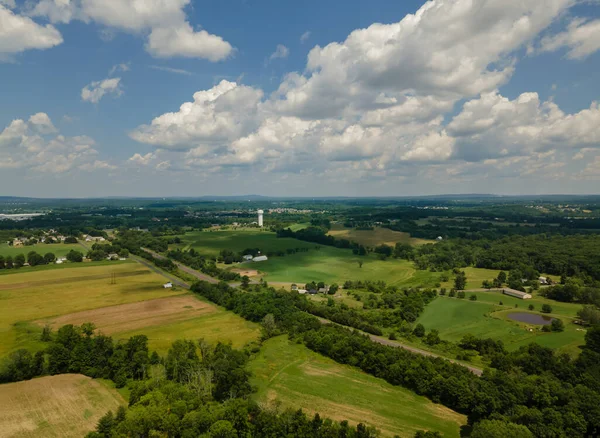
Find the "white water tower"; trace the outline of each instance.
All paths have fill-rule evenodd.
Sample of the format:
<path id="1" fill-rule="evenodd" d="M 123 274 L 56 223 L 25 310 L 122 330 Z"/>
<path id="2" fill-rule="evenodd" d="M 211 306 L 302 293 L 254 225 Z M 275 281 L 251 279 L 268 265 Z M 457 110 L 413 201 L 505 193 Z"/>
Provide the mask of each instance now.
<path id="1" fill-rule="evenodd" d="M 258 210 L 258 226 L 262 228 L 263 226 L 263 217 L 264 211 L 262 210 Z"/>

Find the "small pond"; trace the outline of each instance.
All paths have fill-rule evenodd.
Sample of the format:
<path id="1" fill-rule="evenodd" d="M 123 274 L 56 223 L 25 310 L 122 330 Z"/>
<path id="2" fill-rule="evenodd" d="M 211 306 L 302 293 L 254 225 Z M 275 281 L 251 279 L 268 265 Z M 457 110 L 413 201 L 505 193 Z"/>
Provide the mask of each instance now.
<path id="1" fill-rule="evenodd" d="M 554 318 L 538 314 L 519 312 L 521 313 L 511 313 L 507 315 L 509 319 L 529 324 L 540 325 L 550 325 Z"/>

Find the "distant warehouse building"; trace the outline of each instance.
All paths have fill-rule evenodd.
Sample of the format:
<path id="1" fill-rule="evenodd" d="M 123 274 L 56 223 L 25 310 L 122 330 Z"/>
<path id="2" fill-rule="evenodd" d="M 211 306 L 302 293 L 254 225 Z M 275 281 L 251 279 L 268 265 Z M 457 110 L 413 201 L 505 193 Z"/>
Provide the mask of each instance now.
<path id="1" fill-rule="evenodd" d="M 504 289 L 503 290 L 503 294 L 521 299 L 525 300 L 526 299 L 531 299 L 532 295 L 528 293 L 520 291 L 513 289 L 506 288 Z"/>

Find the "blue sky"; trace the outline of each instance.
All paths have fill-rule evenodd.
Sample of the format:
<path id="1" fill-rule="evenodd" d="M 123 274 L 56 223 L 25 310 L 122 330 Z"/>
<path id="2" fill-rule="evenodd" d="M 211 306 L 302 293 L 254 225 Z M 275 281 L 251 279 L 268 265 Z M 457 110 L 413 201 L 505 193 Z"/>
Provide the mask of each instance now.
<path id="1" fill-rule="evenodd" d="M 294 2 L 237 0 L 203 1 L 181 0 L 0 0 L 0 184 L 4 195 L 45 196 L 176 196 L 250 194 L 303 196 L 355 195 L 360 196 L 479 192 L 514 194 L 551 193 L 597 193 L 600 179 L 600 53 L 600 3 L 596 1 L 554 0 L 489 0 L 477 3 L 469 0 L 399 1 Z"/>

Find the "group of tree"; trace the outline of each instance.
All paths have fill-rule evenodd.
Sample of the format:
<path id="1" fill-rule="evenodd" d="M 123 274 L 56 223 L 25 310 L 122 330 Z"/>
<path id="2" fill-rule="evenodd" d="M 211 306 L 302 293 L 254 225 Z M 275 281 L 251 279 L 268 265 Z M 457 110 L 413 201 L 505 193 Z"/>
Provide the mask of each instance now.
<path id="1" fill-rule="evenodd" d="M 56 260 L 56 256 L 52 252 L 47 253 L 43 256 L 34 251 L 32 251 L 27 254 L 26 258 L 24 254 L 19 254 L 13 257 L 11 256 L 3 257 L 5 256 L 0 256 L 0 269 L 17 269 L 23 267 L 26 263 L 31 266 L 35 266 L 46 265 L 52 263 Z"/>
<path id="2" fill-rule="evenodd" d="M 470 425 L 483 431 L 493 427 L 487 421 L 496 421 L 500 431 L 520 430 L 532 436 L 568 436 L 579 437 L 596 436 L 600 431 L 600 384 L 595 374 L 600 358 L 600 327 L 594 327 L 586 334 L 586 347 L 577 361 L 566 355 L 556 356 L 551 349 L 532 344 L 511 353 L 504 351 L 502 344 L 470 339 L 463 340 L 464 346 L 492 355 L 492 368 L 481 377 L 477 377 L 465 368 L 441 359 L 417 355 L 408 351 L 374 343 L 366 335 L 337 326 L 323 325 L 300 309 L 294 295 L 286 294 L 291 300 L 274 291 L 239 293 L 224 285 L 195 284 L 193 290 L 251 320 L 259 322 L 268 314 L 272 314 L 279 329 L 303 341 L 307 347 L 338 362 L 358 367 L 393 384 L 403 386 L 468 416 Z M 430 343 L 438 342 L 439 334 L 432 330 L 428 340 L 424 330 L 415 329 Z"/>
<path id="3" fill-rule="evenodd" d="M 183 251 L 179 249 L 169 251 L 166 255 L 167 257 L 201 272 L 212 277 L 225 281 L 234 281 L 242 279 L 238 273 L 227 270 L 218 268 L 214 260 L 200 254 L 193 248 L 189 249 L 191 250 Z"/>

